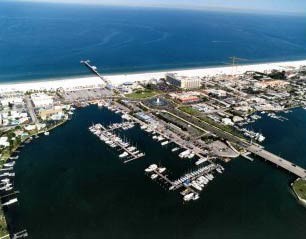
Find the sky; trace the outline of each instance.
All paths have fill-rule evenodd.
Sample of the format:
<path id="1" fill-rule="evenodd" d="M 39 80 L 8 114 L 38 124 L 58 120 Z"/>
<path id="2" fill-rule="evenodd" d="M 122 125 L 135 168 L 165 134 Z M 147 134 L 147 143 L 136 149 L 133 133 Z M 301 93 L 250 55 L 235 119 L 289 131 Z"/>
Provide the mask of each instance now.
<path id="1" fill-rule="evenodd" d="M 43 2 L 68 3 L 95 4 L 111 5 L 122 6 L 134 6 L 157 7 L 177 8 L 196 9 L 206 9 L 239 10 L 251 11 L 260 12 L 271 12 L 280 13 L 284 12 L 293 13 L 302 13 L 306 14 L 306 0 L 10 0 L 13 1 L 20 1 Z"/>

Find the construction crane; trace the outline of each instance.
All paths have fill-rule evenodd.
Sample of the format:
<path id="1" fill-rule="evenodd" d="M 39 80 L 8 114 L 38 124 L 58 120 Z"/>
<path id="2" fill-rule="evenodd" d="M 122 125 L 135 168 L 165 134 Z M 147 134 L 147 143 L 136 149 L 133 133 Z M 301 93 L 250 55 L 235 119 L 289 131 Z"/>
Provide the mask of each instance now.
<path id="1" fill-rule="evenodd" d="M 238 68 L 235 69 L 236 66 L 237 68 L 237 64 L 239 62 L 244 61 L 248 61 L 248 59 L 241 58 L 234 56 L 228 58 L 231 59 L 231 63 L 230 63 L 232 66 L 232 74 L 234 74 L 235 70 L 238 70 L 236 69 Z"/>
<path id="2" fill-rule="evenodd" d="M 233 67 L 237 65 L 238 62 L 243 61 L 248 61 L 248 59 L 241 58 L 235 57 L 237 56 L 233 56 L 228 58 L 232 60 L 231 61 Z"/>

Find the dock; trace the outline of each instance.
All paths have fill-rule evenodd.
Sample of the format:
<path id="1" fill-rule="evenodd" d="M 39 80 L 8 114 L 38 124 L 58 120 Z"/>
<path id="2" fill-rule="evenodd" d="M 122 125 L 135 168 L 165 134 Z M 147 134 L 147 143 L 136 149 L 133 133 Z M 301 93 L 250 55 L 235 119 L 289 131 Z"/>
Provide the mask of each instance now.
<path id="1" fill-rule="evenodd" d="M 106 85 L 106 86 L 109 85 L 109 82 L 97 71 L 97 67 L 93 66 L 89 64 L 91 62 L 88 60 L 84 61 L 79 62 L 82 64 L 83 64 L 91 71 L 101 79 Z"/>
<path id="2" fill-rule="evenodd" d="M 89 128 L 90 131 L 94 134 L 99 137 L 101 141 L 103 141 L 111 147 L 113 148 L 117 148 L 117 150 L 122 152 L 124 152 L 119 155 L 120 158 L 128 158 L 122 162 L 127 163 L 143 157 L 145 156 L 145 153 L 139 151 L 136 147 L 132 146 L 128 143 L 123 141 L 120 137 L 115 134 L 110 132 L 111 131 L 115 129 L 119 129 L 123 124 L 119 124 L 115 127 L 110 126 L 112 127 L 107 128 L 100 124 L 96 124 Z"/>
<path id="3" fill-rule="evenodd" d="M 185 175 L 178 179 L 174 181 L 172 185 L 169 189 L 170 190 L 175 190 L 181 188 L 183 185 L 184 187 L 184 182 L 189 181 L 191 181 L 203 175 L 210 173 L 218 168 L 219 166 L 215 164 L 210 164 L 210 165 L 203 167 L 199 168 L 193 172 L 185 174 Z"/>

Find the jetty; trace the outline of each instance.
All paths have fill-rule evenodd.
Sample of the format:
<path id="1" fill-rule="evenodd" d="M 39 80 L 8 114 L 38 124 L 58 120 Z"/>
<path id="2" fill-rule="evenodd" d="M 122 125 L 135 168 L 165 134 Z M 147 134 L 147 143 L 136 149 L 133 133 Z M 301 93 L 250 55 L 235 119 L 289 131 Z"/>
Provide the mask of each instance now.
<path id="1" fill-rule="evenodd" d="M 106 86 L 110 84 L 109 83 L 97 70 L 97 67 L 95 66 L 90 65 L 90 60 L 83 61 L 83 60 L 79 63 L 83 64 L 91 71 L 101 79 L 106 85 Z"/>

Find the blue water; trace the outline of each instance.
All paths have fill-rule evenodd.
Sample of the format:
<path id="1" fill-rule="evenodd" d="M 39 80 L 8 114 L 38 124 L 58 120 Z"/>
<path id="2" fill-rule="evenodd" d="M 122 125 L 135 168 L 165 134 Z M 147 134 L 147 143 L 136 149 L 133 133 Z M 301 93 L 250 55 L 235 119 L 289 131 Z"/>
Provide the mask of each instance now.
<path id="1" fill-rule="evenodd" d="M 220 65 L 226 65 L 229 61 L 228 57 L 235 55 L 249 60 L 241 63 L 249 63 L 271 61 L 279 61 L 306 58 L 306 17 L 290 16 L 275 16 L 233 13 L 194 11 L 152 9 L 132 8 L 116 8 L 97 6 L 64 5 L 29 3 L 7 3 L 0 2 L 0 82 L 37 79 L 89 74 L 86 68 L 79 64 L 79 60 L 90 58 L 104 73 L 128 72 Z"/>
<path id="2" fill-rule="evenodd" d="M 263 160 L 257 158 L 252 162 L 242 158 L 237 158 L 224 165 L 226 171 L 221 175 L 216 175 L 215 179 L 201 192 L 199 200 L 186 204 L 182 204 L 182 199 L 178 192 L 172 192 L 164 188 L 162 183 L 154 182 L 144 174 L 144 169 L 153 162 L 166 166 L 172 180 L 194 168 L 194 161 L 180 159 L 177 153 L 170 152 L 173 145 L 163 147 L 138 127 L 120 133 L 146 153 L 146 157 L 124 165 L 115 152 L 87 130 L 92 123 L 100 122 L 106 125 L 121 120 L 118 115 L 105 109 L 100 109 L 95 105 L 75 111 L 73 119 L 62 126 L 50 132 L 50 136 L 42 136 L 25 146 L 21 151 L 15 167 L 16 176 L 14 187 L 19 191 L 17 204 L 9 208 L 8 221 L 11 231 L 15 232 L 26 228 L 33 239 L 98 239 L 102 238 L 119 239 L 260 239 L 268 238 L 287 239 L 298 239 L 305 238 L 306 232 L 305 222 L 306 218 L 306 208 L 299 204 L 290 189 L 290 184 L 296 177 Z M 306 139 L 306 110 L 296 109 L 292 113 L 284 115 L 290 120 L 283 122 L 265 117 L 252 125 L 254 130 L 261 130 L 267 138 L 264 144 L 268 149 L 301 166 L 306 167 L 306 150 L 304 146 Z"/>

